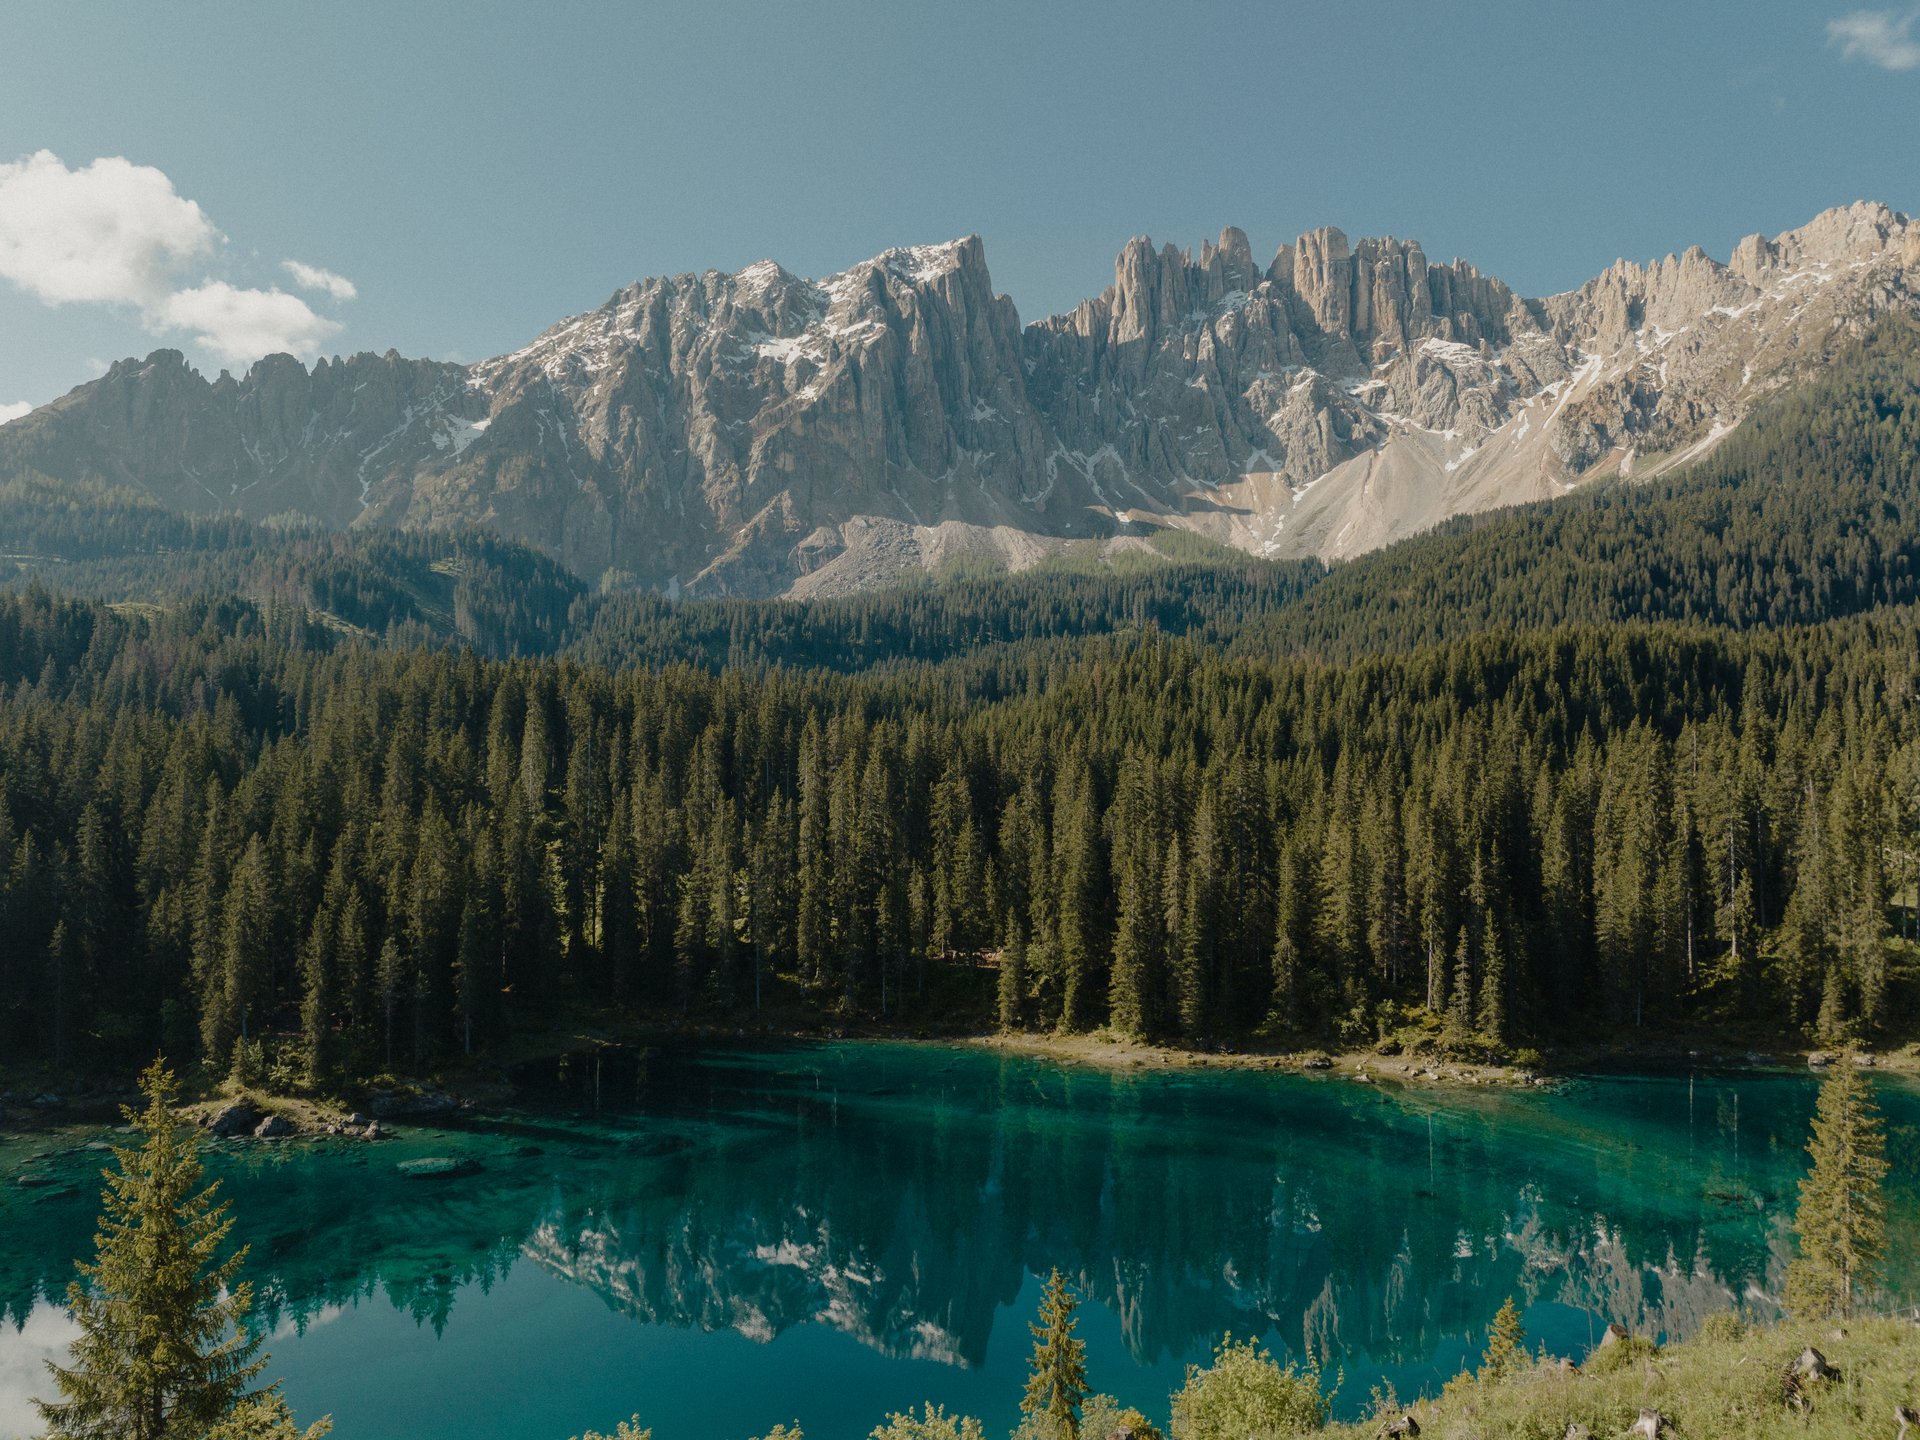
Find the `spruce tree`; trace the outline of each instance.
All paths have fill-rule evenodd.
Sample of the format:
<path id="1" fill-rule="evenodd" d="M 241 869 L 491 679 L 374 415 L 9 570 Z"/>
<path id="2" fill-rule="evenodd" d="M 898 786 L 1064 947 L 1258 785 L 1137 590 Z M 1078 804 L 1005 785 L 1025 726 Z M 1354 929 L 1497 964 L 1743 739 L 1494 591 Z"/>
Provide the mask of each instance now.
<path id="1" fill-rule="evenodd" d="M 1026 982 L 1026 939 L 1023 928 L 1013 912 L 1009 909 L 1005 923 L 1007 938 L 1002 955 L 997 988 L 999 1028 L 1009 1032 L 1021 1029 Z"/>
<path id="2" fill-rule="evenodd" d="M 1057 1268 L 1051 1271 L 1040 1305 L 1039 1323 L 1028 1326 L 1035 1340 L 1030 1375 L 1021 1404 L 1021 1413 L 1030 1420 L 1042 1420 L 1056 1436 L 1077 1440 L 1080 1408 L 1088 1395 L 1084 1342 L 1075 1336 L 1073 1313 L 1079 1302 Z"/>
<path id="3" fill-rule="evenodd" d="M 1856 1290 L 1871 1287 L 1886 1253 L 1885 1206 L 1882 1184 L 1888 1168 L 1880 1119 L 1867 1082 L 1849 1055 L 1842 1055 L 1821 1086 L 1808 1149 L 1814 1164 L 1801 1183 L 1795 1222 L 1801 1256 L 1789 1266 L 1786 1288 L 1787 1308 L 1797 1316 L 1809 1319 L 1850 1316 Z"/>
<path id="4" fill-rule="evenodd" d="M 1525 1335 L 1519 1312 L 1512 1297 L 1507 1296 L 1492 1322 L 1488 1345 L 1483 1355 L 1480 1376 L 1488 1378 L 1503 1378 L 1526 1362 Z"/>
<path id="5" fill-rule="evenodd" d="M 225 1437 L 299 1436 L 273 1388 L 249 1389 L 266 1362 L 244 1324 L 252 1304 L 251 1286 L 238 1278 L 246 1250 L 219 1258 L 233 1225 L 226 1204 L 216 1201 L 217 1183 L 198 1189 L 203 1168 L 192 1137 L 184 1135 L 172 1109 L 179 1095 L 172 1073 L 158 1060 L 140 1078 L 146 1109 L 123 1113 L 143 1139 L 138 1148 L 114 1148 L 117 1169 L 108 1171 L 95 1259 L 77 1264 L 80 1277 L 68 1287 L 68 1305 L 81 1333 L 71 1349 L 71 1365 L 49 1364 L 60 1399 L 36 1404 L 48 1426 L 47 1440 L 199 1440 L 213 1432 Z M 309 1440 L 327 1432 L 323 1421 L 305 1432 Z"/>

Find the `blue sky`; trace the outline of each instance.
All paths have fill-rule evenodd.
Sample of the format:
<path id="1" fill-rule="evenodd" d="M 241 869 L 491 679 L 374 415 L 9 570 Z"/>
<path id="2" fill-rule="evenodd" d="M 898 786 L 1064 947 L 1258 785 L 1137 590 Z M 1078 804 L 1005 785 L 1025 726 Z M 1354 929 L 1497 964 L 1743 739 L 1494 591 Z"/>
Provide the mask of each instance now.
<path id="1" fill-rule="evenodd" d="M 1855 198 L 1920 207 L 1920 52 L 1913 11 L 1805 1 L 1324 0 L 1320 3 L 818 0 L 812 3 L 480 4 L 22 4 L 9 6 L 0 47 L 0 404 L 47 401 L 122 356 L 176 344 L 208 372 L 280 341 L 311 354 L 375 349 L 471 360 L 509 348 L 639 276 L 777 259 L 799 273 L 825 274 L 890 246 L 982 233 L 995 279 L 1029 320 L 1101 289 L 1129 235 L 1191 245 L 1237 223 L 1262 256 L 1313 225 L 1417 237 L 1435 259 L 1461 254 L 1529 294 L 1568 288 L 1619 256 L 1646 258 L 1698 242 L 1722 258 L 1742 233 L 1781 230 Z"/>

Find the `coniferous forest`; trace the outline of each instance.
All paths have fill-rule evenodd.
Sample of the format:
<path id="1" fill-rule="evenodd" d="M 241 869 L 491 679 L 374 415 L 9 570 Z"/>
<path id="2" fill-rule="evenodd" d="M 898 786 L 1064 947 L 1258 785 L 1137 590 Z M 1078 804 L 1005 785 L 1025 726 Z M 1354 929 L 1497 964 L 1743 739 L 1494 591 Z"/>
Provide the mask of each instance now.
<path id="1" fill-rule="evenodd" d="M 1181 544 L 1119 567 L 1064 561 L 1021 576 L 959 575 L 816 605 L 600 595 L 516 546 L 459 536 L 329 535 L 169 517 L 123 495 L 66 493 L 17 477 L 0 496 L 21 569 L 0 610 L 0 1053 L 72 1069 L 168 1055 L 293 1064 L 319 1079 L 421 1069 L 495 1047 L 521 1027 L 580 1012 L 735 1021 L 779 1003 L 825 1023 L 1119 1031 L 1188 1046 L 1267 1040 L 1361 1045 L 1415 1017 L 1467 1054 L 1611 1035 L 1725 1033 L 1801 1044 L 1904 1033 L 1920 1004 L 1920 402 L 1913 334 L 1886 330 L 1814 388 L 1782 401 L 1689 472 L 1472 520 L 1338 568 L 1266 565 Z"/>

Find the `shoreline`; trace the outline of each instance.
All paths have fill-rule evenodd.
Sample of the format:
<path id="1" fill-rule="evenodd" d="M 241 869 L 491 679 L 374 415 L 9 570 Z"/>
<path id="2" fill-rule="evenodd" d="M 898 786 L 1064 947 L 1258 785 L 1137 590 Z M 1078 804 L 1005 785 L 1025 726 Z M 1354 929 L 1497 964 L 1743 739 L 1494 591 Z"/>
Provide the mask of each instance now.
<path id="1" fill-rule="evenodd" d="M 1738 1049 L 1724 1042 L 1678 1040 L 1646 1045 L 1564 1047 L 1544 1052 L 1536 1063 L 1480 1062 L 1422 1053 L 1385 1054 L 1374 1048 L 1330 1051 L 1307 1047 L 1293 1050 L 1187 1050 L 1096 1032 L 1074 1034 L 1002 1033 L 955 1038 L 947 1043 L 1041 1059 L 1119 1069 L 1229 1069 L 1299 1074 L 1329 1074 L 1364 1083 L 1383 1081 L 1440 1088 L 1486 1087 L 1520 1089 L 1549 1088 L 1578 1074 L 1598 1071 L 1624 1074 L 1659 1073 L 1680 1067 L 1818 1075 L 1838 1061 L 1839 1052 L 1816 1049 Z M 1920 1077 L 1920 1056 L 1913 1045 L 1860 1051 L 1862 1066 L 1881 1074 Z"/>
<path id="2" fill-rule="evenodd" d="M 499 1058 L 413 1077 L 382 1076 L 338 1091 L 273 1092 L 263 1087 L 214 1082 L 179 1109 L 182 1119 L 206 1129 L 219 1111 L 239 1100 L 290 1123 L 291 1133 L 258 1138 L 312 1138 L 353 1133 L 367 1123 L 355 1110 L 363 1104 L 380 1120 L 419 1121 L 475 1107 L 513 1105 L 516 1089 L 508 1071 L 592 1049 L 691 1045 L 746 1048 L 758 1044 L 878 1043 L 949 1048 L 1141 1074 L 1187 1070 L 1230 1070 L 1299 1076 L 1322 1075 L 1355 1083 L 1433 1089 L 1552 1090 L 1582 1073 L 1651 1074 L 1686 1068 L 1820 1075 L 1840 1052 L 1800 1048 L 1743 1049 L 1728 1041 L 1673 1039 L 1640 1045 L 1582 1046 L 1551 1049 L 1529 1064 L 1480 1062 L 1427 1053 L 1382 1053 L 1379 1049 L 1323 1050 L 1315 1047 L 1195 1050 L 1157 1044 L 1103 1030 L 1077 1033 L 973 1031 L 918 1033 L 865 1025 L 751 1027 L 717 1021 L 663 1024 L 637 1018 L 630 1023 L 559 1029 L 508 1041 Z M 100 1076 L 30 1082 L 23 1076 L 0 1095 L 0 1133 L 27 1133 L 89 1115 L 114 1114 L 125 1089 Z M 1920 1078 L 1920 1043 L 1859 1051 L 1864 1068 L 1908 1079 Z"/>

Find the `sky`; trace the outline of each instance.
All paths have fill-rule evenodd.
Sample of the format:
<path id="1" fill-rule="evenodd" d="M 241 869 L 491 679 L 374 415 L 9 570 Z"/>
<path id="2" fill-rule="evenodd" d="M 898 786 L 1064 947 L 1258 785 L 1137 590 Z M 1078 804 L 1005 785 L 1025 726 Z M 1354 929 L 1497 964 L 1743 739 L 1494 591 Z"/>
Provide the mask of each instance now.
<path id="1" fill-rule="evenodd" d="M 1644 260 L 1698 243 L 1722 259 L 1746 232 L 1776 233 L 1857 198 L 1920 208 L 1920 11 L 1811 0 L 1181 0 L 872 0 L 490 3 L 125 3 L 13 0 L 0 23 L 0 421 L 91 379 L 117 358 L 175 346 L 209 375 L 281 348 L 305 357 L 375 349 L 467 361 L 508 350 L 640 277 L 777 260 L 799 274 L 825 275 L 893 246 L 980 233 L 994 278 L 1028 320 L 1065 308 L 1110 283 L 1114 255 L 1136 233 L 1188 247 L 1238 224 L 1262 257 L 1313 226 L 1417 238 L 1433 260 L 1461 255 L 1529 295 L 1570 289 L 1618 257 Z"/>

